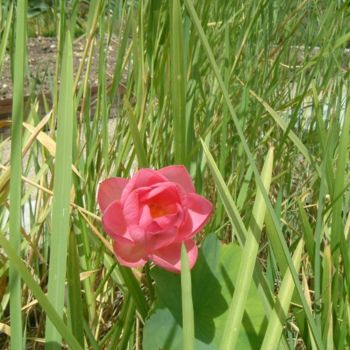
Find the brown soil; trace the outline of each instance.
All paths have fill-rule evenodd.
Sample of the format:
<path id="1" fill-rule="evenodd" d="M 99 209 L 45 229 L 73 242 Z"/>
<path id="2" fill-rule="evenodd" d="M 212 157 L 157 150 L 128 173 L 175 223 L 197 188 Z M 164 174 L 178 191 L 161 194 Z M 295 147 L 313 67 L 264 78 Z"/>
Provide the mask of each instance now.
<path id="1" fill-rule="evenodd" d="M 57 43 L 56 38 L 38 37 L 28 39 L 27 51 L 28 57 L 28 67 L 25 82 L 24 90 L 25 95 L 29 95 L 33 91 L 38 95 L 50 92 L 50 88 L 55 72 L 57 53 Z M 0 77 L 0 100 L 12 99 L 12 85 L 10 57 L 9 54 L 6 54 Z M 105 44 L 106 56 L 106 66 L 107 82 L 110 81 L 115 66 L 117 54 L 117 40 L 113 37 L 109 44 Z M 89 81 L 91 86 L 97 85 L 98 80 L 99 62 L 99 43 L 95 43 L 90 72 L 89 77 Z M 84 37 L 76 40 L 73 44 L 74 72 L 76 73 L 81 62 L 86 41 Z M 85 78 L 86 64 L 85 64 L 81 78 Z"/>

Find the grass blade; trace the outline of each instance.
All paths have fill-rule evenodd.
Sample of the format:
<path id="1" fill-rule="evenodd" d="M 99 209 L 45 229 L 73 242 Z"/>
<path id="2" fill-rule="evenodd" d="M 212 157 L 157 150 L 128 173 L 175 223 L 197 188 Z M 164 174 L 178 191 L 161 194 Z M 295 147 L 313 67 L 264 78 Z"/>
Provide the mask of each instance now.
<path id="1" fill-rule="evenodd" d="M 24 80 L 26 51 L 26 11 L 27 5 L 25 0 L 18 0 L 16 8 L 16 20 L 15 31 L 16 37 L 14 59 L 14 67 L 15 65 L 13 84 L 12 126 L 11 131 L 11 169 L 10 192 L 10 217 L 9 221 L 10 233 L 10 242 L 18 257 L 21 255 L 21 200 L 22 184 L 21 180 L 22 172 L 22 128 L 24 109 Z M 11 349 L 20 349 L 23 347 L 22 326 L 21 303 L 22 296 L 20 275 L 14 265 L 10 262 L 9 272 L 10 294 L 11 294 L 10 303 L 10 314 L 12 334 L 11 335 Z"/>
<path id="2" fill-rule="evenodd" d="M 127 110 L 126 113 L 128 118 L 130 130 L 134 143 L 134 145 L 138 161 L 138 166 L 141 167 L 148 167 L 148 163 L 147 154 L 145 148 L 143 144 L 141 135 L 137 125 L 137 122 L 133 111 L 131 107 L 129 102 L 125 99 L 125 102 Z"/>
<path id="3" fill-rule="evenodd" d="M 84 347 L 84 332 L 82 320 L 84 319 L 83 310 L 81 291 L 81 287 L 79 271 L 79 259 L 77 251 L 77 244 L 75 234 L 72 230 L 69 235 L 69 245 L 68 262 L 67 279 L 69 302 L 69 306 L 68 311 L 71 328 L 73 334 L 81 346 Z"/>
<path id="4" fill-rule="evenodd" d="M 181 253 L 181 280 L 182 302 L 182 309 L 183 331 L 183 349 L 190 350 L 194 349 L 194 342 L 195 338 L 194 331 L 194 316 L 192 296 L 191 278 L 191 274 L 189 266 L 188 257 L 186 248 L 184 244 L 182 244 Z"/>
<path id="5" fill-rule="evenodd" d="M 64 50 L 61 77 L 61 83 L 60 96 L 58 110 L 57 143 L 54 185 L 54 194 L 52 208 L 52 230 L 50 246 L 51 250 L 49 271 L 48 294 L 49 299 L 61 317 L 63 314 L 65 285 L 66 266 L 70 219 L 70 193 L 72 181 L 72 169 L 71 171 L 72 159 L 73 125 L 74 112 L 73 109 L 73 74 L 72 45 L 69 32 L 67 32 Z M 61 349 L 61 336 L 53 323 L 48 319 L 46 326 L 46 350 Z"/>
<path id="6" fill-rule="evenodd" d="M 10 7 L 9 11 L 7 15 L 6 24 L 4 31 L 1 38 L 0 45 L 0 75 L 1 77 L 2 67 L 2 66 L 4 59 L 5 56 L 8 39 L 11 27 L 13 12 L 13 4 L 11 4 Z M 0 5 L 1 7 L 1 3 Z"/>
<path id="7" fill-rule="evenodd" d="M 73 349 L 82 350 L 82 348 L 62 320 L 48 299 L 32 276 L 28 269 L 19 257 L 14 249 L 4 236 L 2 232 L 0 232 L 0 244 L 3 248 L 8 256 L 11 263 L 16 269 L 24 281 L 30 289 L 50 320 L 66 341 L 69 346 Z M 21 344 L 20 350 L 23 348 Z M 11 348 L 13 349 L 17 349 L 19 348 Z M 12 331 L 16 331 L 11 329 Z"/>
<path id="8" fill-rule="evenodd" d="M 145 320 L 148 314 L 149 308 L 144 294 L 138 282 L 133 274 L 132 270 L 123 266 L 119 266 L 119 270 L 134 302 L 142 319 Z"/>
<path id="9" fill-rule="evenodd" d="M 305 313 L 312 333 L 318 348 L 320 349 L 324 349 L 324 347 L 320 333 L 320 329 L 317 327 L 309 306 L 306 300 L 296 272 L 286 243 L 279 225 L 278 220 L 271 203 L 268 197 L 254 160 L 252 153 L 245 138 L 243 131 L 232 104 L 231 100 L 222 78 L 214 56 L 195 9 L 191 0 L 185 0 L 186 7 L 197 30 L 201 41 L 223 94 L 224 99 L 227 105 L 245 153 L 254 172 L 257 184 L 264 198 L 268 211 L 271 216 L 273 225 L 276 229 L 278 239 L 283 255 L 292 274 L 298 295 L 304 308 Z"/>
<path id="10" fill-rule="evenodd" d="M 333 197 L 332 229 L 331 246 L 333 258 L 335 263 L 336 273 L 338 272 L 339 264 L 339 255 L 341 254 L 344 260 L 345 274 L 346 280 L 348 284 L 348 288 L 350 288 L 350 276 L 349 253 L 344 235 L 344 226 L 342 222 L 342 213 L 344 206 L 343 202 L 344 198 L 343 192 L 346 185 L 346 181 L 348 174 L 349 143 L 350 121 L 350 102 L 348 101 L 344 122 L 340 137 L 338 149 L 338 157 L 336 165 L 336 170 L 335 177 L 337 180 L 335 183 Z M 335 278 L 339 278 L 336 274 Z"/>
<path id="11" fill-rule="evenodd" d="M 222 177 L 218 168 L 215 163 L 214 159 L 210 153 L 208 148 L 203 140 L 201 140 L 202 146 L 206 157 L 208 161 L 208 165 L 213 175 L 216 187 L 219 193 L 221 199 L 228 214 L 230 220 L 237 233 L 237 238 L 242 246 L 248 234 L 238 210 L 238 209 L 231 196 L 229 190 L 226 185 Z"/>
<path id="12" fill-rule="evenodd" d="M 291 130 L 289 128 L 287 124 L 275 110 L 265 101 L 257 95 L 254 91 L 250 90 L 249 89 L 250 94 L 260 103 L 263 105 L 266 110 L 271 116 L 275 121 L 278 126 L 285 132 L 288 132 L 288 136 L 290 139 L 294 144 L 302 155 L 304 156 L 308 163 L 312 164 L 312 160 L 310 155 L 306 147 L 305 146 L 295 133 Z"/>
<path id="13" fill-rule="evenodd" d="M 241 261 L 237 277 L 236 284 L 240 288 L 236 288 L 230 305 L 222 339 L 220 346 L 220 350 L 228 350 L 235 349 L 245 308 L 247 298 L 253 275 L 254 268 L 258 252 L 261 231 L 265 216 L 266 208 L 266 204 L 260 190 L 258 190 L 256 195 L 251 222 L 249 226 L 248 235 L 243 249 L 242 256 L 244 257 Z M 268 191 L 271 183 L 273 159 L 273 149 L 271 148 L 268 153 L 265 162 L 262 172 L 262 179 L 266 189 Z"/>
<path id="14" fill-rule="evenodd" d="M 215 185 L 219 193 L 219 195 L 224 205 L 225 209 L 234 228 L 233 232 L 237 233 L 237 238 L 241 246 L 244 246 L 245 241 L 248 236 L 248 232 L 244 224 L 237 207 L 226 185 L 212 156 L 205 143 L 202 141 L 203 150 L 207 159 L 210 170 L 214 179 Z M 267 314 L 271 312 L 271 308 L 273 304 L 272 292 L 270 290 L 262 270 L 258 264 L 256 264 L 256 268 L 254 273 L 254 277 L 256 282 L 256 286 L 261 288 L 261 295 L 264 302 L 264 306 Z"/>
<path id="15" fill-rule="evenodd" d="M 266 330 L 263 342 L 261 348 L 263 350 L 273 350 L 278 348 L 279 343 L 283 329 L 283 325 L 285 320 L 288 313 L 288 309 L 293 295 L 294 289 L 293 281 L 289 270 L 287 270 L 284 276 L 275 305 L 272 311 L 272 314 L 269 320 L 268 326 Z M 296 270 L 298 271 L 300 266 L 302 253 L 303 251 L 304 241 L 301 239 L 294 253 L 293 257 L 293 261 L 295 265 Z"/>
<path id="16" fill-rule="evenodd" d="M 169 2 L 169 6 L 171 7 L 170 16 L 171 23 L 170 36 L 170 59 L 171 81 L 172 103 L 174 137 L 175 155 L 175 162 L 181 164 L 185 164 L 186 152 L 186 107 L 185 100 L 186 88 L 185 77 L 183 43 L 183 33 L 181 13 L 180 3 L 179 0 L 174 0 Z"/>
<path id="17" fill-rule="evenodd" d="M 333 337 L 333 333 L 332 296 L 332 261 L 331 250 L 330 245 L 326 245 L 324 249 L 323 271 L 322 282 L 322 295 L 323 307 L 324 311 L 322 314 L 322 321 L 323 339 L 325 344 L 327 344 L 327 348 L 332 349 L 334 348 Z"/>

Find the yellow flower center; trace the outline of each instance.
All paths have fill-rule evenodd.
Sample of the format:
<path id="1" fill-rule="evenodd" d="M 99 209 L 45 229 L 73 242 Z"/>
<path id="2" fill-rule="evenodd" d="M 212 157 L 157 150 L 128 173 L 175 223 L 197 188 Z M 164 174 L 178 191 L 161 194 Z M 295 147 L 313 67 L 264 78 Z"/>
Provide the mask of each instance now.
<path id="1" fill-rule="evenodd" d="M 162 206 L 155 204 L 151 204 L 149 205 L 150 211 L 152 218 L 156 218 L 169 214 L 169 212 Z"/>

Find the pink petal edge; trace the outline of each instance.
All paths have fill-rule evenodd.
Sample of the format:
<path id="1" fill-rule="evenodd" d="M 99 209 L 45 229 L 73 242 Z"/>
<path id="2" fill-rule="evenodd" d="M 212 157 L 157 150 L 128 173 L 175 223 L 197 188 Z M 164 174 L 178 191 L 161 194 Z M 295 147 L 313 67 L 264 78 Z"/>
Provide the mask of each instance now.
<path id="1" fill-rule="evenodd" d="M 103 228 L 110 237 L 114 238 L 121 235 L 125 234 L 127 228 L 123 213 L 122 207 L 120 201 L 115 201 L 110 204 L 105 210 L 102 219 Z"/>
<path id="2" fill-rule="evenodd" d="M 172 244 L 158 250 L 151 255 L 150 254 L 150 259 L 157 265 L 171 272 L 179 273 L 181 270 L 181 248 L 182 242 L 177 242 Z M 198 248 L 193 240 L 188 240 L 184 242 L 186 247 L 190 268 L 192 269 L 197 259 L 198 255 Z"/>
<path id="3" fill-rule="evenodd" d="M 188 193 L 194 193 L 195 191 L 195 187 L 194 187 L 192 179 L 187 170 L 185 166 L 181 165 L 171 165 L 158 170 L 157 173 L 158 173 L 164 176 L 171 182 L 177 183 L 177 184 L 181 185 L 184 190 Z"/>
<path id="4" fill-rule="evenodd" d="M 192 222 L 192 230 L 191 234 L 187 238 L 193 237 L 197 233 L 200 231 L 209 219 L 213 211 L 213 207 L 212 203 L 205 198 L 195 193 L 190 193 L 187 198 L 188 212 L 191 218 Z"/>
<path id="5" fill-rule="evenodd" d="M 124 190 L 121 199 L 122 203 L 132 191 L 138 188 L 143 187 L 147 187 L 152 185 L 156 183 L 163 182 L 167 181 L 167 179 L 163 176 L 159 174 L 154 170 L 146 168 L 141 169 L 135 173 L 129 181 Z"/>
<path id="6" fill-rule="evenodd" d="M 113 247 L 115 255 L 119 263 L 122 265 L 130 267 L 139 267 L 144 265 L 147 261 L 146 253 L 141 246 L 136 244 L 129 240 L 121 237 L 118 237 L 113 243 Z"/>
<path id="7" fill-rule="evenodd" d="M 98 193 L 97 198 L 100 208 L 102 212 L 113 202 L 120 199 L 123 191 L 129 180 L 123 178 L 117 177 L 112 177 L 101 182 L 98 189 Z"/>

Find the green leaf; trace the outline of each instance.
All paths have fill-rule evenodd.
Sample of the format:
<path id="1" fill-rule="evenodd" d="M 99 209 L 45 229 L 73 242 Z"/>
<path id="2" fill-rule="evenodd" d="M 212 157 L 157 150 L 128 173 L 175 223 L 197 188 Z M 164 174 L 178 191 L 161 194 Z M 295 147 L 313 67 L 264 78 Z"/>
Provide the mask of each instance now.
<path id="1" fill-rule="evenodd" d="M 70 195 L 72 175 L 72 159 L 73 125 L 74 112 L 73 105 L 73 74 L 72 45 L 69 32 L 67 32 L 65 43 L 61 76 L 61 80 L 60 97 L 58 109 L 57 144 L 53 198 L 52 209 L 52 227 L 48 290 L 48 297 L 61 317 L 63 314 L 67 252 L 69 232 L 70 216 Z M 46 349 L 61 349 L 61 336 L 53 324 L 48 320 L 46 327 Z"/>
<path id="2" fill-rule="evenodd" d="M 126 114 L 128 118 L 130 130 L 134 143 L 134 145 L 138 161 L 139 166 L 142 167 L 148 167 L 148 163 L 147 154 L 145 148 L 143 144 L 141 135 L 139 130 L 134 112 L 129 102 L 125 99 L 126 110 L 127 108 Z"/>
<path id="3" fill-rule="evenodd" d="M 185 102 L 186 96 L 186 84 L 184 64 L 183 41 L 183 33 L 181 13 L 181 9 L 179 0 L 174 0 L 169 2 L 170 10 L 170 21 L 171 25 L 170 38 L 170 62 L 172 102 L 174 136 L 175 156 L 175 163 L 185 164 L 186 155 L 186 106 Z"/>
<path id="4" fill-rule="evenodd" d="M 79 272 L 79 259 L 77 249 L 76 237 L 74 232 L 70 232 L 69 239 L 69 247 L 68 260 L 67 279 L 68 289 L 69 303 L 69 307 L 68 311 L 72 332 L 83 348 L 84 344 L 84 336 L 83 323 L 80 321 L 84 318 L 83 313 L 83 306 L 81 292 L 81 286 Z"/>
<path id="5" fill-rule="evenodd" d="M 11 27 L 13 12 L 13 4 L 11 4 L 10 7 L 8 14 L 7 13 L 6 25 L 1 37 L 0 44 L 0 75 L 1 77 L 2 67 L 5 55 L 10 31 Z"/>
<path id="6" fill-rule="evenodd" d="M 19 257 L 21 253 L 21 202 L 22 182 L 21 178 L 22 174 L 22 127 L 24 111 L 24 82 L 26 49 L 26 11 L 27 5 L 26 0 L 18 0 L 16 7 L 15 44 L 14 62 L 15 70 L 14 68 L 12 118 L 11 137 L 11 161 L 10 200 L 10 218 L 9 222 L 10 234 L 10 242 Z M 23 347 L 22 326 L 22 313 L 21 309 L 22 295 L 20 275 L 11 262 L 9 270 L 10 300 L 10 315 L 12 335 L 11 338 L 11 349 L 19 349 Z M 6 32 L 2 35 L 6 36 Z"/>
<path id="7" fill-rule="evenodd" d="M 260 176 L 252 153 L 248 145 L 248 143 L 238 118 L 223 80 L 214 55 L 202 26 L 199 18 L 191 0 L 185 0 L 186 7 L 194 25 L 195 26 L 202 44 L 217 80 L 230 113 L 242 146 L 254 173 L 257 184 L 263 196 L 266 203 L 267 211 L 270 215 L 277 234 L 278 240 L 283 252 L 283 256 L 292 274 L 296 289 L 308 321 L 310 328 L 318 349 L 324 349 L 324 347 L 320 333 L 320 329 L 317 327 L 308 303 L 305 297 L 291 258 L 286 242 L 280 229 L 279 220 L 274 212 L 272 205 L 269 199 Z"/>
<path id="8" fill-rule="evenodd" d="M 194 349 L 194 317 L 192 296 L 191 275 L 186 247 L 182 243 L 181 252 L 181 280 L 182 302 L 182 313 L 184 329 L 183 336 L 183 348 L 189 350 Z"/>
<path id="9" fill-rule="evenodd" d="M 242 250 L 234 244 L 222 245 L 213 234 L 208 236 L 201 247 L 196 265 L 192 270 L 192 290 L 195 326 L 195 350 L 213 350 L 218 348 L 222 337 L 227 316 L 228 306 L 234 292 L 239 263 L 242 256 Z M 180 276 L 154 267 L 151 273 L 156 282 L 157 301 L 152 314 L 145 324 L 143 346 L 143 350 L 165 349 L 169 350 L 182 349 L 182 330 L 181 285 Z M 251 286 L 248 295 L 245 311 L 236 349 L 256 349 L 260 347 L 265 328 L 265 314 L 263 306 L 255 287 Z"/>

